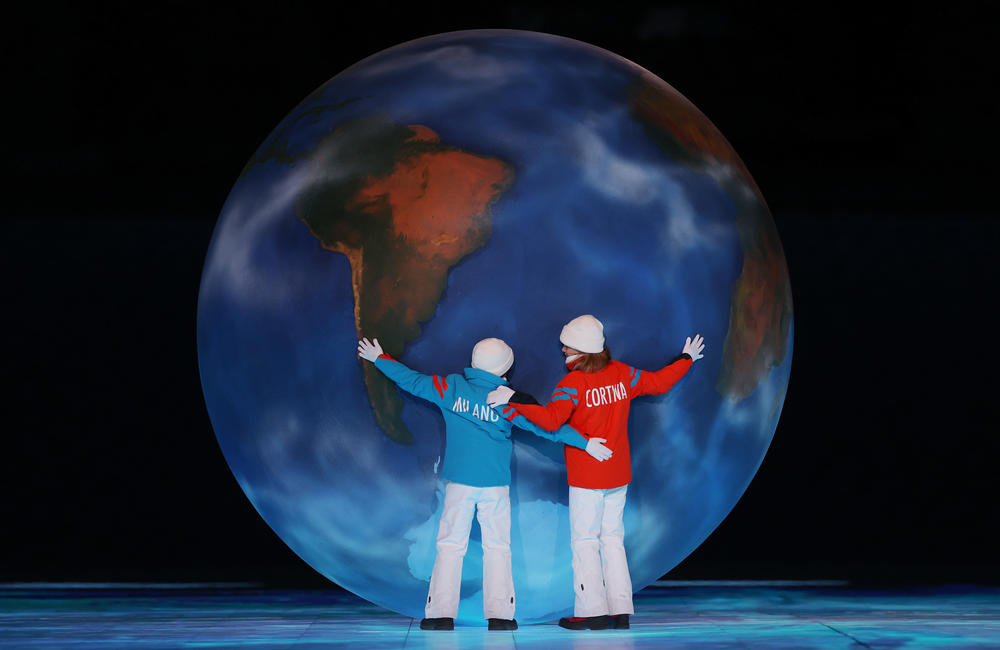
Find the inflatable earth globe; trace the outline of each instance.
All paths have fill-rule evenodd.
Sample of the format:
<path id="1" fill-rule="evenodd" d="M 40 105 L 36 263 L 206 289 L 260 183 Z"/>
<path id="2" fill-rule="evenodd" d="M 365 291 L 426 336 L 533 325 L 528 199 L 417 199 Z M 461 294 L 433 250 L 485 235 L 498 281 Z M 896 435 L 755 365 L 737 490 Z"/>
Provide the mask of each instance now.
<path id="1" fill-rule="evenodd" d="M 731 510 L 757 471 L 776 428 L 790 373 L 793 326 L 790 284 L 779 236 L 760 192 L 736 153 L 709 120 L 674 88 L 634 63 L 602 49 L 566 38 L 529 32 L 492 30 L 448 33 L 404 43 L 356 63 L 314 91 L 274 129 L 242 171 L 221 212 L 205 261 L 197 309 L 198 356 L 206 403 L 219 444 L 235 477 L 260 515 L 298 556 L 330 580 L 381 607 L 422 618 L 443 499 L 444 422 L 437 407 L 404 393 L 356 353 L 359 337 L 378 338 L 386 353 L 427 375 L 463 372 L 476 342 L 489 336 L 506 340 L 516 352 L 510 384 L 545 403 L 566 369 L 558 338 L 563 324 L 582 313 L 601 319 L 613 358 L 653 371 L 679 356 L 686 337 L 700 332 L 706 341 L 704 356 L 668 394 L 633 400 L 629 425 L 633 476 L 625 512 L 627 555 L 636 591 L 660 578 L 698 546 Z M 573 600 L 566 472 L 561 446 L 515 428 L 511 466 L 512 556 L 519 622 L 547 621 L 571 612 Z M 479 524 L 474 524 L 462 576 L 459 622 L 483 625 Z"/>

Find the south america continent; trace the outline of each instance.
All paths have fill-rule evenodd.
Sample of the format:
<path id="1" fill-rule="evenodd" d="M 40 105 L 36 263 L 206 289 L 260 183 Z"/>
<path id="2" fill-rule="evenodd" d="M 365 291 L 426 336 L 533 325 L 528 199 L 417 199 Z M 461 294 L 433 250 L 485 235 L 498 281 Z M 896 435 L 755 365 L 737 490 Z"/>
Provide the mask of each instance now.
<path id="1" fill-rule="evenodd" d="M 354 318 L 358 336 L 377 337 L 386 353 L 399 358 L 408 344 L 419 336 L 423 324 L 432 317 L 447 284 L 448 272 L 466 256 L 487 244 L 492 230 L 491 206 L 513 182 L 513 167 L 501 160 L 468 152 L 441 143 L 437 134 L 425 125 L 400 125 L 378 115 L 344 123 L 323 138 L 308 162 L 309 189 L 301 194 L 295 205 L 296 214 L 325 249 L 345 255 L 349 259 L 354 300 Z M 402 421 L 402 401 L 395 386 L 370 364 L 363 364 L 362 373 L 377 424 L 392 441 L 408 445 L 413 437 Z"/>

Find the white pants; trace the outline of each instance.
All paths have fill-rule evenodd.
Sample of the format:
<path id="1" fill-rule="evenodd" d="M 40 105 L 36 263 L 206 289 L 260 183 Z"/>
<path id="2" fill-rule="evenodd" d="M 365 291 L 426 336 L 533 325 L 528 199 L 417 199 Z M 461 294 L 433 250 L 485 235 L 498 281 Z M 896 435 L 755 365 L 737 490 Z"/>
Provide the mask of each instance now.
<path id="1" fill-rule="evenodd" d="M 475 487 L 449 481 L 446 486 L 444 506 L 439 525 L 436 547 L 436 556 L 431 578 L 425 613 L 426 618 L 456 617 L 458 613 L 463 559 L 467 549 L 474 511 L 480 524 L 483 552 L 483 605 L 485 618 L 513 619 L 515 607 L 510 545 L 511 512 L 508 486 Z"/>
<path id="2" fill-rule="evenodd" d="M 580 617 L 606 615 L 633 614 L 632 586 L 624 546 L 624 532 L 623 513 L 628 485 L 612 489 L 588 489 L 569 486 L 569 512 L 575 597 L 574 615 Z"/>

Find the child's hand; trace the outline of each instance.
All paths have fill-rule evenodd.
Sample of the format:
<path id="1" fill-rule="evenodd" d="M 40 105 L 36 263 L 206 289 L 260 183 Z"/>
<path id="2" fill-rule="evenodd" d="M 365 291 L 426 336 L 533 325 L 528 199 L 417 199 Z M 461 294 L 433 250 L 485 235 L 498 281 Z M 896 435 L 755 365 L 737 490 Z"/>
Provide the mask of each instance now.
<path id="1" fill-rule="evenodd" d="M 499 386 L 487 395 L 487 406 L 494 407 L 507 404 L 515 392 L 515 391 L 506 386 Z"/>
<path id="2" fill-rule="evenodd" d="M 607 442 L 605 438 L 589 438 L 585 451 L 590 455 L 600 462 L 602 462 L 610 458 L 614 454 L 611 450 L 601 443 Z"/>
<path id="3" fill-rule="evenodd" d="M 704 348 L 703 338 L 700 334 L 696 334 L 693 341 L 691 337 L 687 338 L 683 349 L 683 353 L 688 354 L 693 362 L 704 357 L 701 353 Z"/>
<path id="4" fill-rule="evenodd" d="M 374 342 L 370 342 L 366 337 L 358 343 L 358 353 L 360 357 L 368 361 L 373 362 L 384 353 L 377 339 L 374 339 Z"/>

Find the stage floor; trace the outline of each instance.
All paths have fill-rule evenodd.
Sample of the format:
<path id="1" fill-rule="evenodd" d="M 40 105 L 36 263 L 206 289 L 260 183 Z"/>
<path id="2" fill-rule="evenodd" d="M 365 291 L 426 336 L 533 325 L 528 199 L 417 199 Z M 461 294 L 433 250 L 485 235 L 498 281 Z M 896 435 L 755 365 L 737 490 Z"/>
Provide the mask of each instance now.
<path id="1" fill-rule="evenodd" d="M 1000 588 L 962 586 L 900 589 L 857 588 L 841 583 L 789 583 L 659 582 L 636 595 L 632 629 L 570 632 L 554 624 L 525 625 L 515 632 L 491 632 L 479 627 L 459 627 L 453 631 L 421 632 L 418 621 L 387 611 L 340 590 L 266 590 L 247 585 L 140 585 L 0 584 L 0 648 L 208 648 L 252 646 L 259 649 L 352 647 L 357 648 L 817 648 L 1000 648 Z"/>

